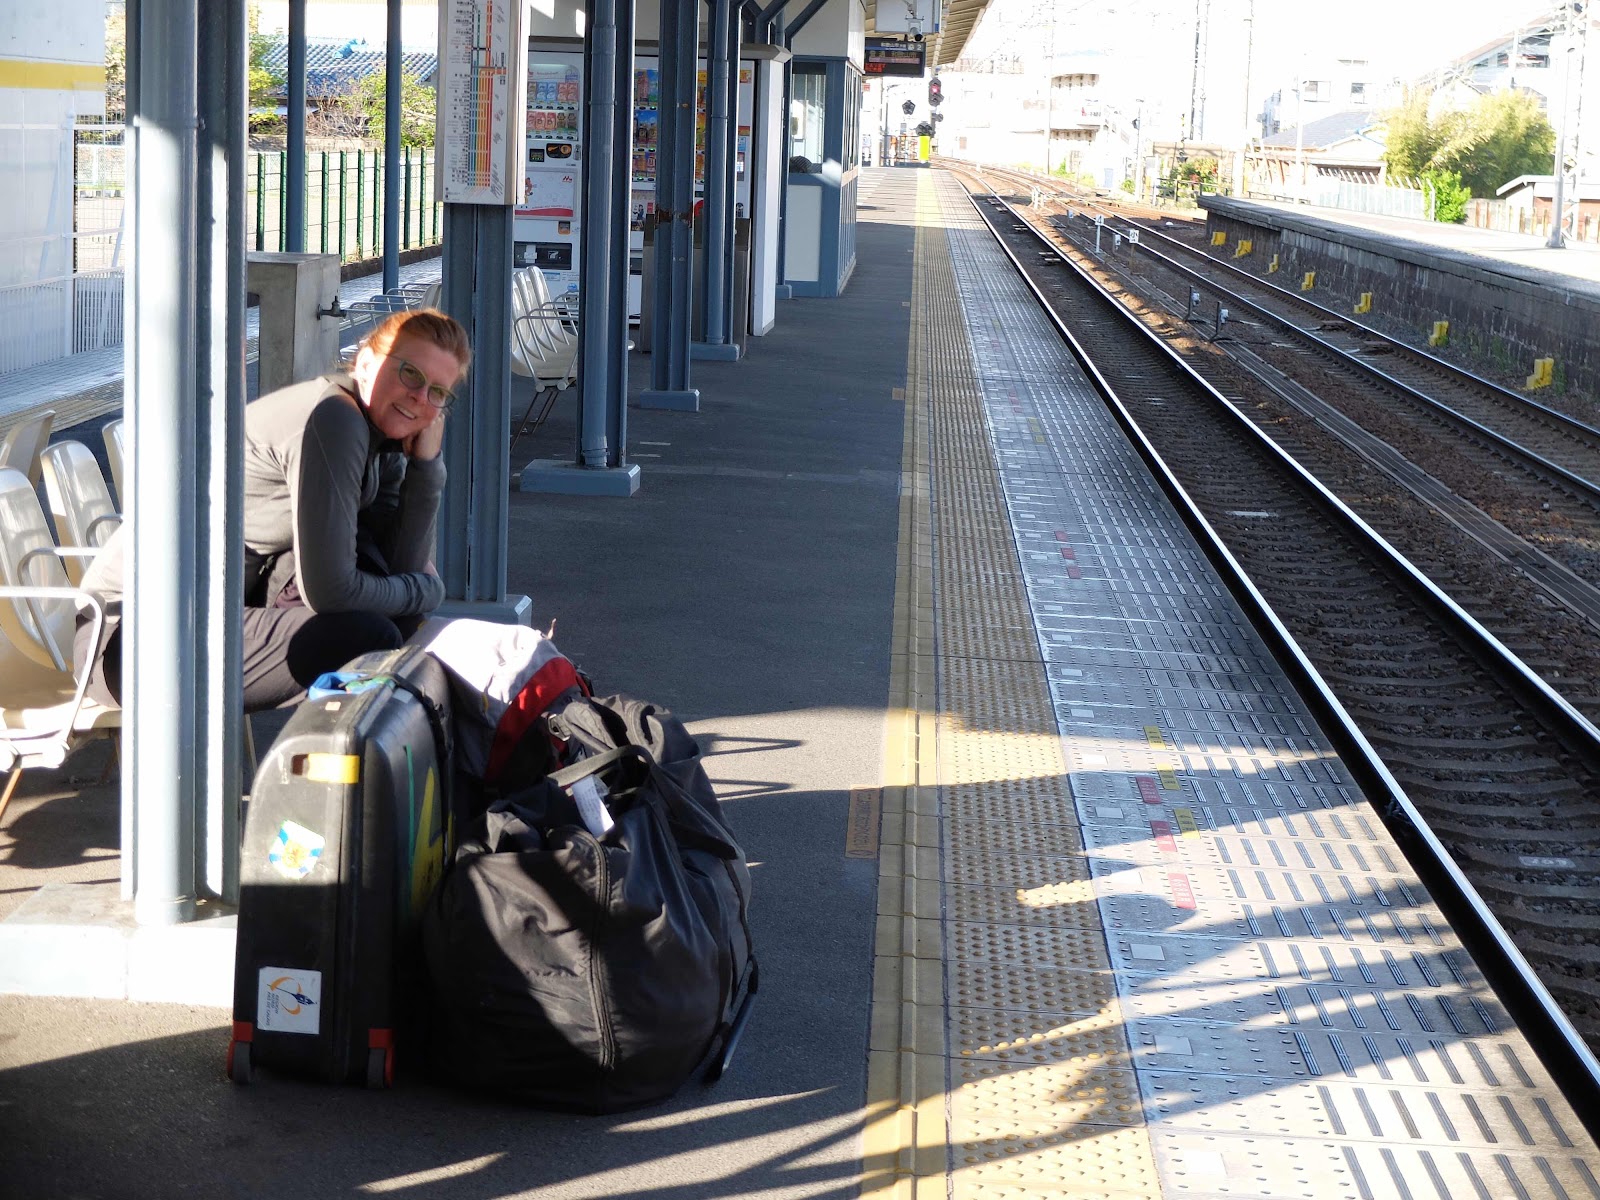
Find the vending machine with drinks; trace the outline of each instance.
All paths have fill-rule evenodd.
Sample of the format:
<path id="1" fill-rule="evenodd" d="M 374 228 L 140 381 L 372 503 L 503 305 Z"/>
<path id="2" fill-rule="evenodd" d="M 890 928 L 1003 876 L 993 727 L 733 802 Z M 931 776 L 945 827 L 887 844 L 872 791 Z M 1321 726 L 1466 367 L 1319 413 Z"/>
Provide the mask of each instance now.
<path id="1" fill-rule="evenodd" d="M 634 117 L 630 245 L 632 262 L 629 292 L 629 320 L 637 321 L 640 311 L 644 221 L 656 210 L 656 153 L 659 128 L 660 76 L 657 57 L 640 55 L 635 59 Z M 746 63 L 739 67 L 734 201 L 741 216 L 749 214 L 749 162 L 754 93 L 752 67 Z M 697 211 L 704 193 L 707 72 L 702 62 L 697 76 L 694 174 Z"/>
<path id="2" fill-rule="evenodd" d="M 513 213 L 516 267 L 537 266 L 543 271 L 552 297 L 577 297 L 580 287 L 579 259 L 582 205 L 583 62 L 582 50 L 550 49 L 536 41 L 530 42 L 525 146 L 526 200 Z"/>
<path id="3" fill-rule="evenodd" d="M 552 296 L 576 298 L 579 292 L 582 206 L 583 58 L 580 42 L 530 39 L 525 162 L 527 199 L 514 212 L 515 266 L 538 266 L 544 273 Z M 635 57 L 633 101 L 634 115 L 631 155 L 629 320 L 637 321 L 640 312 L 645 221 L 655 213 L 660 96 L 660 74 L 657 57 L 642 55 Z M 749 214 L 749 157 L 754 104 L 753 69 L 747 62 L 739 66 L 734 200 L 740 215 Z M 695 190 L 697 208 L 704 189 L 707 72 L 702 64 L 698 73 L 695 148 Z"/>

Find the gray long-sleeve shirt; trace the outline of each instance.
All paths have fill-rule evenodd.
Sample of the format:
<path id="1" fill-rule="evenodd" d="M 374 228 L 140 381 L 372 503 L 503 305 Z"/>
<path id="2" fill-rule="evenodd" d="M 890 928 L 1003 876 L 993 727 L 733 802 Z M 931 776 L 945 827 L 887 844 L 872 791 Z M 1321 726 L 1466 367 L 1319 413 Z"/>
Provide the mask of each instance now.
<path id="1" fill-rule="evenodd" d="M 342 373 L 289 386 L 248 405 L 245 410 L 244 537 L 247 562 L 294 550 L 297 588 L 307 606 L 318 612 L 366 611 L 401 617 L 430 611 L 443 601 L 443 582 L 425 570 L 434 546 L 436 515 L 446 475 L 442 457 L 424 461 L 408 460 L 396 443 L 384 440 L 353 396 L 354 382 Z M 388 574 L 377 573 L 358 566 L 358 529 L 382 554 Z"/>
<path id="2" fill-rule="evenodd" d="M 245 407 L 244 530 L 247 587 L 263 560 L 293 549 L 296 583 L 305 605 L 318 612 L 366 611 L 399 617 L 430 612 L 443 601 L 443 583 L 425 569 L 433 550 L 437 510 L 446 475 L 442 457 L 425 461 L 409 460 L 394 442 L 383 440 L 361 406 L 344 388 L 355 389 L 348 375 L 332 375 L 283 388 Z M 112 606 L 123 597 L 125 537 L 120 529 L 97 556 L 82 585 Z M 358 563 L 358 531 L 384 558 L 388 574 L 363 569 Z"/>

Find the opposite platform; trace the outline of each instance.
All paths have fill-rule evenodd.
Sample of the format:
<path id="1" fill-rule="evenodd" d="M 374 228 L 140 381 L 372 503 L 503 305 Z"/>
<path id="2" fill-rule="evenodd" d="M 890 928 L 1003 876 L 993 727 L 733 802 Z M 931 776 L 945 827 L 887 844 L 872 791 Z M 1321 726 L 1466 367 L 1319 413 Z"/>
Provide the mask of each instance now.
<path id="1" fill-rule="evenodd" d="M 1404 340 L 1431 346 L 1453 361 L 1512 387 L 1546 388 L 1542 395 L 1563 394 L 1590 421 L 1600 389 L 1600 341 L 1593 336 L 1600 319 L 1600 246 L 1576 241 L 1554 250 L 1533 236 L 1442 223 L 1206 195 L 1207 230 L 1232 242 L 1214 251 L 1246 270 Z"/>

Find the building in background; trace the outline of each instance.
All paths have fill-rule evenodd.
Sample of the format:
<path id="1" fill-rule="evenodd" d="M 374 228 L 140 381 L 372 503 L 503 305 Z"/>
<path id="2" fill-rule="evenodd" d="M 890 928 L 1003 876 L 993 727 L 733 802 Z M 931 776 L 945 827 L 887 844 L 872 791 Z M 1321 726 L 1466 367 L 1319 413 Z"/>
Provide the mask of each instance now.
<path id="1" fill-rule="evenodd" d="M 81 214 L 76 203 L 75 131 L 81 123 L 104 119 L 106 84 L 106 0 L 59 0 L 51 4 L 8 4 L 0 18 L 0 191 L 6 198 L 0 209 L 0 374 L 48 362 L 121 335 L 120 276 L 115 297 L 107 295 L 106 268 L 115 267 L 120 241 L 103 232 L 120 228 L 120 186 L 109 187 Z"/>

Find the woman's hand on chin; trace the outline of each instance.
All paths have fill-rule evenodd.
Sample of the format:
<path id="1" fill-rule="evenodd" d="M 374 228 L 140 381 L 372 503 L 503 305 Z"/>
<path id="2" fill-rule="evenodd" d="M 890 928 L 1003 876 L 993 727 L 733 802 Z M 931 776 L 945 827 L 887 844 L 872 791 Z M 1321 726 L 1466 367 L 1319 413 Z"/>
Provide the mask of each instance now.
<path id="1" fill-rule="evenodd" d="M 437 412 L 431 423 L 402 442 L 406 454 L 413 459 L 421 461 L 431 460 L 438 457 L 441 452 L 446 413 L 442 410 Z"/>

